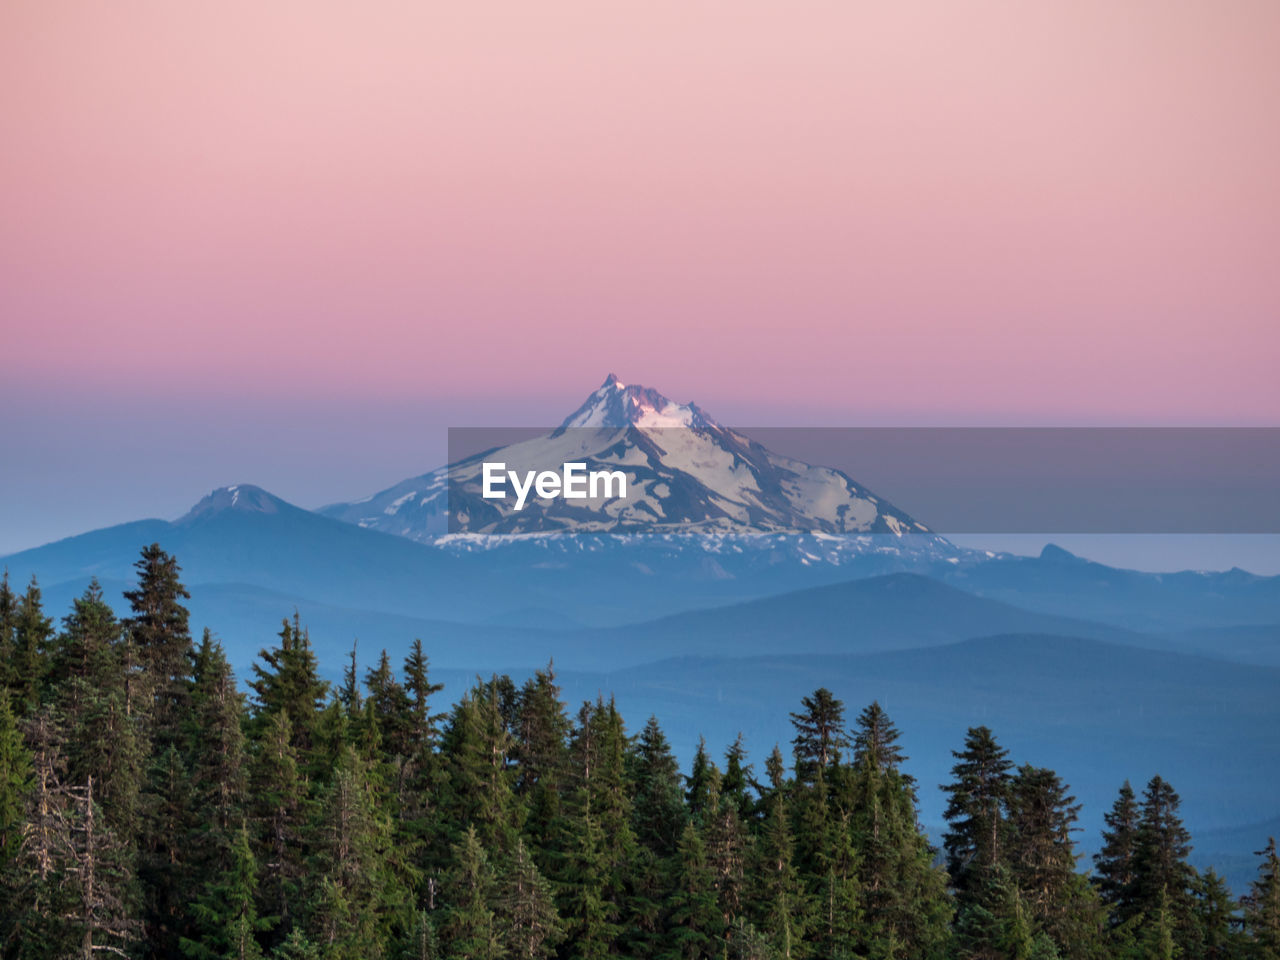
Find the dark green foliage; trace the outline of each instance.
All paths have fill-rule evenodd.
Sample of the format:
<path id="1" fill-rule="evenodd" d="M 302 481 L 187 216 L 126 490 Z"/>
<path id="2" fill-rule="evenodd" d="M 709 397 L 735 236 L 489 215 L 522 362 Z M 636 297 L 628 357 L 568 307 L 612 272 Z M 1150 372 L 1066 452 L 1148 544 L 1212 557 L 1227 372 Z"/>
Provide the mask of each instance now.
<path id="1" fill-rule="evenodd" d="M 7 567 L 0 575 L 0 688 L 7 690 L 12 688 L 15 680 L 16 660 L 15 618 L 17 606 L 17 598 L 10 585 Z"/>
<path id="2" fill-rule="evenodd" d="M 752 766 L 746 762 L 747 752 L 740 732 L 735 741 L 727 751 L 725 759 L 725 769 L 720 784 L 721 797 L 735 808 L 739 817 L 745 821 L 752 817 L 755 804 L 750 794 L 750 787 L 753 781 L 752 774 Z"/>
<path id="3" fill-rule="evenodd" d="M 1183 896 L 1189 887 L 1192 871 L 1186 859 L 1190 852 L 1190 836 L 1177 814 L 1180 800 L 1173 787 L 1157 775 L 1149 782 L 1144 795 L 1135 843 L 1134 862 L 1136 897 L 1144 908 L 1154 908 L 1163 890 L 1175 901 Z"/>
<path id="4" fill-rule="evenodd" d="M 1004 807 L 1009 787 L 1009 772 L 1012 767 L 1007 750 L 999 746 L 988 727 L 969 728 L 963 750 L 952 754 L 958 760 L 952 771 L 955 781 L 941 788 L 950 796 L 945 814 L 950 827 L 944 839 L 948 871 L 958 892 L 981 886 L 984 901 L 991 901 L 990 888 L 995 881 L 983 874 L 1000 863 L 1005 835 Z"/>
<path id="5" fill-rule="evenodd" d="M 770 799 L 762 831 L 753 851 L 749 885 L 750 911 L 755 918 L 758 931 L 781 959 L 806 956 L 803 938 L 806 927 L 806 899 L 794 862 L 794 843 L 785 796 L 779 791 Z"/>
<path id="6" fill-rule="evenodd" d="M 746 827 L 739 814 L 739 803 L 734 796 L 725 794 L 722 789 L 722 778 L 713 779 L 708 812 L 704 819 L 703 829 L 708 865 L 712 875 L 721 916 L 729 923 L 743 912 L 747 845 Z"/>
<path id="7" fill-rule="evenodd" d="M 287 712 L 282 711 L 270 717 L 251 755 L 248 824 L 259 859 L 258 901 L 264 913 L 276 918 L 282 936 L 291 930 L 301 908 L 300 886 L 304 871 L 300 845 L 304 817 L 303 806 L 303 784 L 300 778 L 296 753 L 293 746 L 291 725 Z"/>
<path id="8" fill-rule="evenodd" d="M 865 708 L 856 720 L 853 743 L 855 767 L 869 764 L 884 772 L 898 771 L 907 758 L 897 743 L 901 734 L 877 701 Z"/>
<path id="9" fill-rule="evenodd" d="M 391 930 L 408 917 L 407 892 L 402 882 L 402 872 L 391 844 L 391 824 L 379 809 L 373 782 L 364 763 L 351 747 L 345 747 L 338 758 L 330 784 L 321 802 L 313 831 L 317 849 L 311 867 L 318 888 L 311 902 L 309 930 L 313 939 L 325 949 L 327 957 L 357 959 L 381 956 Z"/>
<path id="10" fill-rule="evenodd" d="M 32 775 L 31 756 L 25 745 L 10 705 L 9 689 L 0 688 L 0 871 L 16 857 L 22 837 L 21 827 L 25 819 L 25 806 Z"/>
<path id="11" fill-rule="evenodd" d="M 125 622 L 137 666 L 137 707 L 151 722 L 157 742 L 168 745 L 177 734 L 180 716 L 184 713 L 189 695 L 193 654 L 189 626 L 189 613 L 181 601 L 191 596 L 180 581 L 180 568 L 175 558 L 164 552 L 157 543 L 144 549 L 135 565 L 138 575 L 138 587 L 123 594 L 131 606 L 132 616 Z"/>
<path id="12" fill-rule="evenodd" d="M 417 749 L 429 749 L 435 746 L 437 734 L 435 724 L 436 716 L 431 713 L 430 704 L 432 697 L 443 689 L 443 685 L 429 682 L 429 662 L 423 651 L 421 640 L 415 639 L 404 665 L 405 687 L 409 697 L 409 712 L 412 723 L 411 740 Z"/>
<path id="13" fill-rule="evenodd" d="M 998 863 L 972 872 L 966 895 L 959 901 L 950 951 L 954 957 L 978 960 L 1024 960 L 1031 955 L 1033 943 L 1032 930 L 1015 885 L 1006 868 Z"/>
<path id="14" fill-rule="evenodd" d="M 438 937 L 428 911 L 422 910 L 415 915 L 412 925 L 406 934 L 401 937 L 392 955 L 395 960 L 438 960 L 442 955 Z"/>
<path id="15" fill-rule="evenodd" d="M 299 930 L 294 929 L 285 940 L 269 954 L 273 960 L 322 960 L 324 955 L 319 947 Z"/>
<path id="16" fill-rule="evenodd" d="M 568 782 L 569 766 L 568 739 L 571 725 L 562 703 L 553 668 L 550 664 L 546 670 L 540 670 L 522 687 L 518 699 L 512 757 L 515 762 L 515 789 L 527 811 L 525 822 L 526 832 L 538 849 L 544 848 L 550 844 L 562 816 L 562 799 Z"/>
<path id="17" fill-rule="evenodd" d="M 1210 868 L 1202 875 L 1194 878 L 1192 885 L 1192 923 L 1194 932 L 1189 941 L 1188 953 L 1204 960 L 1217 960 L 1240 955 L 1242 945 L 1238 942 L 1238 934 L 1233 930 L 1237 905 L 1223 878 Z"/>
<path id="18" fill-rule="evenodd" d="M 1274 836 L 1264 848 L 1255 854 L 1262 858 L 1257 877 L 1243 902 L 1244 927 L 1255 943 L 1259 960 L 1280 960 L 1280 861 Z"/>
<path id="19" fill-rule="evenodd" d="M 73 719 L 80 715 L 86 693 L 95 692 L 100 695 L 115 691 L 123 691 L 123 675 L 121 659 L 121 636 L 123 628 L 104 599 L 98 581 L 94 579 L 81 597 L 75 600 L 72 612 L 63 619 L 63 629 L 54 646 L 49 668 L 49 683 L 62 692 L 60 707 L 66 716 Z"/>
<path id="20" fill-rule="evenodd" d="M 685 798 L 690 815 L 696 820 L 701 820 L 706 809 L 714 765 L 707 754 L 705 740 L 700 738 L 686 783 Z"/>
<path id="21" fill-rule="evenodd" d="M 192 906 L 192 914 L 199 933 L 197 939 L 183 938 L 180 943 L 184 953 L 198 960 L 218 960 L 223 957 L 238 960 L 259 960 L 263 954 L 256 935 L 270 928 L 271 922 L 258 916 L 255 904 L 256 882 L 256 865 L 250 846 L 247 830 L 242 828 L 228 847 L 228 866 L 206 885 L 205 890 Z"/>
<path id="22" fill-rule="evenodd" d="M 895 767 L 902 758 L 896 747 L 897 732 L 883 710 L 874 705 L 860 716 L 855 744 L 857 759 L 850 786 L 852 838 L 860 867 L 860 909 L 864 922 L 861 933 L 861 952 L 868 957 L 937 956 L 946 943 L 953 907 L 946 894 L 947 876 L 933 864 L 936 852 L 916 821 L 914 782 Z"/>
<path id="23" fill-rule="evenodd" d="M 33 576 L 25 593 L 16 601 L 11 616 L 12 626 L 11 657 L 8 670 L 13 696 L 13 709 L 21 716 L 30 715 L 39 707 L 45 676 L 49 668 L 53 631 L 52 620 L 44 615 L 40 589 Z"/>
<path id="24" fill-rule="evenodd" d="M 1019 768 L 1009 783 L 1007 804 L 1008 820 L 1007 862 L 1023 906 L 1035 931 L 1048 933 L 1056 942 L 1066 942 L 1067 919 L 1071 912 L 1076 860 L 1071 836 L 1081 806 L 1067 792 L 1068 788 L 1053 771 L 1026 764 Z"/>
<path id="25" fill-rule="evenodd" d="M 502 713 L 499 687 L 495 676 L 489 683 L 478 682 L 456 706 L 443 735 L 448 790 L 446 816 L 461 830 L 474 829 L 486 849 L 500 854 L 514 847 L 516 807 L 513 789 L 513 772 L 509 764 L 514 742 Z"/>
<path id="26" fill-rule="evenodd" d="M 195 661 L 195 682 L 190 713 L 194 724 L 189 731 L 190 791 L 196 814 L 188 855 L 204 874 L 227 870 L 234 841 L 244 824 L 247 786 L 247 768 L 242 725 L 244 721 L 243 697 L 236 689 L 234 677 L 220 645 L 206 631 Z"/>
<path id="27" fill-rule="evenodd" d="M 1094 858 L 1097 885 L 1103 902 L 1114 908 L 1117 923 L 1129 919 L 1136 911 L 1137 900 L 1135 886 L 1134 859 L 1137 843 L 1139 812 L 1136 795 L 1127 780 L 1121 787 L 1118 798 L 1112 808 L 1104 817 L 1106 828 L 1103 833 L 1103 847 Z"/>
<path id="28" fill-rule="evenodd" d="M 677 761 L 656 718 L 651 716 L 642 731 L 633 755 L 631 776 L 634 784 L 634 824 L 637 841 L 659 857 L 669 857 L 675 852 L 682 834 L 686 816 Z"/>
<path id="29" fill-rule="evenodd" d="M 254 693 L 257 707 L 255 716 L 259 725 L 273 715 L 284 712 L 291 718 L 291 736 L 293 745 L 302 751 L 311 747 L 311 733 L 317 721 L 317 715 L 327 693 L 329 685 L 319 678 L 315 656 L 311 648 L 309 636 L 296 613 L 292 623 L 283 620 L 278 646 L 261 650 L 259 656 L 263 663 L 253 665 L 254 679 L 248 683 Z"/>
<path id="30" fill-rule="evenodd" d="M 844 727 L 844 704 L 825 688 L 820 688 L 811 695 L 802 698 L 802 711 L 790 714 L 796 733 L 793 743 L 797 779 L 807 783 L 817 776 L 817 772 L 837 763 L 841 757 L 840 750 L 849 748 L 850 742 Z"/>
<path id="31" fill-rule="evenodd" d="M 198 878 L 194 871 L 189 840 L 197 825 L 190 774 L 186 760 L 176 746 L 171 746 L 153 760 L 147 775 L 147 787 L 141 801 L 142 811 L 139 844 L 139 875 L 143 888 L 149 937 L 162 955 L 177 955 L 180 937 L 191 933 L 188 907 L 198 892 Z"/>
<path id="32" fill-rule="evenodd" d="M 1157 776 L 1138 800 L 1127 784 L 1110 814 L 1094 881 L 1078 871 L 1072 836 L 1079 807 L 1053 770 L 1012 763 L 986 727 L 970 729 L 948 785 L 946 871 L 917 820 L 916 791 L 898 730 L 878 702 L 864 708 L 847 731 L 843 703 L 826 689 L 804 698 L 796 714 L 793 773 L 775 746 L 758 782 L 740 736 L 717 766 L 702 742 L 685 779 L 655 717 L 633 738 L 611 699 L 585 703 L 570 722 L 550 665 L 519 686 L 501 675 L 477 683 L 439 714 L 422 644 L 415 641 L 398 677 L 386 652 L 360 677 L 353 660 L 344 685 L 331 697 L 298 614 L 254 666 L 248 702 L 210 633 L 192 650 L 177 562 L 154 545 L 143 552 L 129 620 L 118 623 L 95 582 L 76 600 L 55 636 L 34 582 L 21 598 L 0 581 L 0 958 L 91 957 L 310 960 L 489 958 L 705 958 L 709 960 L 969 960 L 1280 960 L 1280 860 L 1270 843 L 1250 895 L 1237 905 L 1216 873 L 1192 871 L 1176 793 Z"/>
<path id="33" fill-rule="evenodd" d="M 1187 860 L 1190 850 L 1190 836 L 1178 815 L 1180 800 L 1173 787 L 1157 775 L 1148 784 L 1143 796 L 1133 856 L 1133 896 L 1131 909 L 1151 923 L 1157 916 L 1160 923 L 1170 928 L 1179 951 L 1185 953 L 1193 950 L 1199 937 L 1191 913 L 1192 886 L 1196 875 Z"/>
<path id="34" fill-rule="evenodd" d="M 524 960 L 540 960 L 554 955 L 554 947 L 564 938 L 563 927 L 555 907 L 550 887 L 541 874 L 521 841 L 504 869 L 500 880 L 496 883 L 493 897 L 498 938 L 507 956 Z"/>
<path id="35" fill-rule="evenodd" d="M 454 865 L 441 894 L 447 904 L 442 932 L 449 956 L 466 957 L 475 960 L 495 960 L 503 954 L 493 907 L 495 882 L 488 856 L 472 824 L 451 852 Z"/>
<path id="36" fill-rule="evenodd" d="M 684 828 L 678 850 L 675 888 L 669 898 L 669 923 L 668 946 L 662 956 L 671 960 L 699 960 L 719 954 L 718 943 L 724 932 L 725 922 L 717 903 L 714 871 L 708 863 L 706 847 L 696 827 L 691 823 Z"/>
<path id="37" fill-rule="evenodd" d="M 366 714 L 378 730 L 380 740 L 386 753 L 398 757 L 409 757 L 413 748 L 414 725 L 409 697 L 394 675 L 387 650 L 382 650 L 376 667 L 367 671 L 365 684 L 368 694 L 366 702 Z"/>

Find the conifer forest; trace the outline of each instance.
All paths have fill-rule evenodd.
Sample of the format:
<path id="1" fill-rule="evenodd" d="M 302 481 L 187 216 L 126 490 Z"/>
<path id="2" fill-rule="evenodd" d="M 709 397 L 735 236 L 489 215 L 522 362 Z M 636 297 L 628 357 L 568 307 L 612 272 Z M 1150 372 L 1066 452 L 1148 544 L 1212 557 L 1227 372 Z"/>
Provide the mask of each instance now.
<path id="1" fill-rule="evenodd" d="M 327 960 L 606 958 L 777 960 L 968 960 L 1280 960 L 1280 861 L 1274 840 L 1259 836 L 1256 881 L 1237 897 L 1214 870 L 1194 870 L 1175 786 L 1163 780 L 1119 784 L 1097 855 L 1080 854 L 1070 775 L 1011 757 L 990 728 L 975 725 L 956 746 L 950 782 L 917 783 L 902 768 L 911 746 L 879 703 L 849 705 L 822 688 L 795 704 L 790 744 L 701 744 L 689 769 L 681 771 L 658 717 L 622 717 L 610 699 L 565 705 L 551 664 L 520 685 L 505 676 L 480 677 L 451 704 L 429 672 L 429 642 L 414 641 L 402 663 L 383 653 L 368 670 L 351 660 L 338 684 L 327 683 L 300 616 L 287 618 L 244 678 L 236 678 L 216 637 L 193 635 L 177 559 L 154 544 L 142 551 L 120 620 L 95 582 L 67 611 L 45 611 L 38 586 L 0 585 L 0 956 L 7 958 L 149 958 Z M 917 817 L 918 797 L 941 788 L 947 797 L 945 833 L 931 839 Z"/>

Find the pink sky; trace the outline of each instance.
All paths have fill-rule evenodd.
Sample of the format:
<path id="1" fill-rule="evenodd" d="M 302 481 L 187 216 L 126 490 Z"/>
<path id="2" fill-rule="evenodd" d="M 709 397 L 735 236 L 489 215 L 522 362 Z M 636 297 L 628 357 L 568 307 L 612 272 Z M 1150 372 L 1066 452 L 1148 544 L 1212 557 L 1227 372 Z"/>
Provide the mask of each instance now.
<path id="1" fill-rule="evenodd" d="M 100 399 L 159 386 L 188 395 L 384 400 L 566 398 L 571 407 L 610 370 L 740 420 L 767 403 L 836 420 L 1275 423 L 1280 415 L 1280 122 L 1280 5 L 1271 0 L 1074 0 L 1070 2 L 534 3 L 324 2 L 110 3 L 10 0 L 0 10 L 0 306 L 7 391 L 57 384 L 72 395 Z"/>

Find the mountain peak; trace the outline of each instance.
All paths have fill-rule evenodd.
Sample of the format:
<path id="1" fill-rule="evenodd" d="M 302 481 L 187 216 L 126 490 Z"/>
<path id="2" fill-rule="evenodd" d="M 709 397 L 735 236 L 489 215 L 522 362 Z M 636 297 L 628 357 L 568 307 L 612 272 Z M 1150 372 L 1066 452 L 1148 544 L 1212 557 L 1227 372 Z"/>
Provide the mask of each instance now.
<path id="1" fill-rule="evenodd" d="M 579 428 L 593 428 L 620 429 L 633 426 L 643 429 L 713 427 L 719 426 L 693 403 L 677 404 L 654 389 L 637 384 L 624 384 L 615 374 L 610 373 L 599 388 L 590 395 L 582 405 L 562 422 L 560 429 Z"/>
<path id="2" fill-rule="evenodd" d="M 195 504 L 189 512 L 176 522 L 189 523 L 227 513 L 251 513 L 274 514 L 292 507 L 287 502 L 252 484 L 236 484 L 215 489 Z"/>
<path id="3" fill-rule="evenodd" d="M 1057 562 L 1083 562 L 1081 558 L 1067 550 L 1053 543 L 1048 543 L 1043 548 L 1040 555 L 1041 560 Z"/>

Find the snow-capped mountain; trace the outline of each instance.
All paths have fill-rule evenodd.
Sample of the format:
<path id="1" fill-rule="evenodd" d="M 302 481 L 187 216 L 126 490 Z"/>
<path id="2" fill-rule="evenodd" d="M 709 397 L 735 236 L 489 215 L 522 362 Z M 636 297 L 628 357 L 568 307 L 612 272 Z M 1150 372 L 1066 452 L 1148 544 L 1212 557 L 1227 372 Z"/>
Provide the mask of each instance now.
<path id="1" fill-rule="evenodd" d="M 556 532 L 595 533 L 722 534 L 804 533 L 821 535 L 928 534 L 929 529 L 840 471 L 777 455 L 751 439 L 720 424 L 694 404 L 678 404 L 649 387 L 624 384 L 611 374 L 557 429 L 536 438 L 489 450 L 400 483 L 365 500 L 326 507 L 322 513 L 360 526 L 432 543 L 447 534 L 511 535 Z M 482 496 L 482 465 L 500 461 L 523 477 L 527 471 L 558 470 L 567 462 L 585 462 L 587 470 L 622 471 L 627 477 L 626 497 L 601 495 L 582 499 L 531 499 L 517 510 L 513 498 L 487 499 Z"/>

